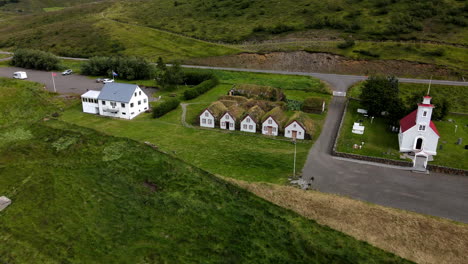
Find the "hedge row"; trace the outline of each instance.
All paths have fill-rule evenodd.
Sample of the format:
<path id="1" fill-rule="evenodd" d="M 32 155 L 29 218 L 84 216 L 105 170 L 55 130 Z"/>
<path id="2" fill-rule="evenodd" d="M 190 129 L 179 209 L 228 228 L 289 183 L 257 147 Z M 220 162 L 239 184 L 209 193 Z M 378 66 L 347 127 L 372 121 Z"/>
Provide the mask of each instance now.
<path id="1" fill-rule="evenodd" d="M 197 97 L 205 93 L 213 88 L 219 84 L 219 79 L 213 76 L 213 78 L 209 80 L 204 81 L 198 85 L 193 88 L 186 90 L 183 95 L 185 100 L 189 100 Z"/>
<path id="2" fill-rule="evenodd" d="M 153 118 L 158 118 L 173 110 L 174 109 L 176 109 L 180 103 L 180 102 L 178 99 L 174 98 L 169 98 L 169 99 L 161 103 L 154 107 L 153 108 Z"/>
<path id="3" fill-rule="evenodd" d="M 305 99 L 302 105 L 302 111 L 308 113 L 322 113 L 323 106 L 324 100 L 323 98 L 315 97 L 309 97 Z"/>
<path id="4" fill-rule="evenodd" d="M 54 70 L 60 70 L 60 62 L 58 58 L 51 53 L 38 50 L 26 49 L 19 49 L 15 51 L 15 52 L 11 62 L 11 65 L 24 68 L 49 71 Z"/>
<path id="5" fill-rule="evenodd" d="M 153 77 L 155 71 L 154 66 L 145 60 L 141 58 L 133 57 L 93 57 L 84 63 L 81 67 L 81 71 L 84 75 L 101 76 L 112 76 L 112 71 L 116 72 L 119 78 L 128 80 L 149 79 Z"/>

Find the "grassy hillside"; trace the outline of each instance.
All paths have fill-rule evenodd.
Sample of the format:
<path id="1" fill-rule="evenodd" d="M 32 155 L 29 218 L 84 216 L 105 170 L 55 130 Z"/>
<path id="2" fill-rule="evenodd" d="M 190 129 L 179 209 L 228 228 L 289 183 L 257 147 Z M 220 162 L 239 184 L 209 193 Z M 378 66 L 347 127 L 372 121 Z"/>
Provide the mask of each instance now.
<path id="1" fill-rule="evenodd" d="M 34 14 L 5 19 L 0 28 L 0 48 L 13 50 L 19 47 L 27 47 L 50 51 L 62 56 L 81 57 L 88 57 L 98 55 L 130 55 L 143 56 L 153 59 L 161 56 L 167 59 L 177 59 L 194 57 L 218 56 L 239 53 L 239 49 L 186 37 L 158 30 L 139 27 L 134 25 L 124 24 L 105 18 L 103 12 L 113 4 L 105 2 L 86 4 L 45 14 Z"/>
<path id="2" fill-rule="evenodd" d="M 387 39 L 426 39 L 457 43 L 467 43 L 468 37 L 466 33 L 467 20 L 465 16 L 468 6 L 464 2 L 452 0 L 443 1 L 407 0 L 392 1 L 388 0 L 331 0 L 321 1 L 299 0 L 284 0 L 280 2 L 268 0 L 251 1 L 247 0 L 205 1 L 197 0 L 193 1 L 181 0 L 154 0 L 152 1 L 120 2 L 110 10 L 109 17 L 123 21 L 136 22 L 146 25 L 209 40 L 236 41 L 248 39 L 262 38 L 287 32 L 329 29 L 335 30 L 335 34 L 344 33 L 358 38 L 382 40 Z M 331 35 L 321 35 L 322 39 Z"/>
<path id="3" fill-rule="evenodd" d="M 13 11 L 21 13 L 24 12 L 39 12 L 43 11 L 48 12 L 59 10 L 62 8 L 67 7 L 93 2 L 99 2 L 103 0 L 2 0 L 0 3 L 0 10 L 7 11 Z"/>
<path id="4" fill-rule="evenodd" d="M 406 263 L 407 261 L 307 219 L 263 200 L 210 174 L 154 150 L 150 147 L 127 139 L 102 135 L 94 131 L 52 120 L 38 123 L 33 121 L 57 109 L 30 106 L 38 111 L 34 119 L 20 124 L 12 120 L 0 129 L 0 193 L 11 198 L 13 202 L 7 209 L 1 212 L 0 239 L 0 263 L 109 263 L 117 260 L 121 263 L 243 263 L 247 262 L 260 263 Z M 42 105 L 47 105 L 50 96 L 28 82 L 15 81 L 1 84 L 0 94 L 2 110 L 5 101 L 22 102 L 35 98 Z M 15 111 L 14 116 L 19 119 L 29 115 Z M 11 92 L 17 89 L 23 92 L 10 95 L 6 89 Z M 26 90 L 24 85 L 31 85 Z"/>

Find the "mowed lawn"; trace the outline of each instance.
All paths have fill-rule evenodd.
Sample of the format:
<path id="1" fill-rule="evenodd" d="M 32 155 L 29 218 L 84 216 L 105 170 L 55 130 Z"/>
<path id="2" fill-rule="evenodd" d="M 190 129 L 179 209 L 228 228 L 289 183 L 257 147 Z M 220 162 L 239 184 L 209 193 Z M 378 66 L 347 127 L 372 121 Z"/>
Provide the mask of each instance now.
<path id="1" fill-rule="evenodd" d="M 344 152 L 362 155 L 379 157 L 400 160 L 400 155 L 398 141 L 398 133 L 391 132 L 388 124 L 386 120 L 382 118 L 374 118 L 373 122 L 356 111 L 359 108 L 363 108 L 358 101 L 351 100 L 348 106 L 345 119 L 339 136 L 337 150 Z M 468 139 L 468 116 L 462 115 L 449 114 L 443 121 L 434 121 L 441 136 L 438 143 L 439 147 L 437 154 L 431 164 L 464 169 L 468 169 L 468 160 L 467 158 L 468 150 L 464 149 L 466 142 L 460 145 L 455 144 L 459 138 Z M 364 121 L 362 123 L 365 127 L 365 131 L 363 135 L 354 134 L 351 132 L 353 123 L 360 120 Z M 362 149 L 354 149 L 352 145 L 357 144 L 359 145 L 364 142 Z M 458 126 L 456 130 L 454 126 Z M 442 149 L 439 148 L 442 144 Z"/>
<path id="2" fill-rule="evenodd" d="M 187 162 L 212 173 L 248 181 L 258 181 L 284 184 L 293 172 L 294 146 L 291 141 L 283 137 L 269 137 L 258 134 L 251 134 L 238 131 L 230 132 L 218 129 L 205 129 L 184 127 L 181 122 L 182 110 L 180 106 L 175 110 L 158 119 L 153 119 L 151 114 L 142 114 L 131 121 L 113 119 L 82 113 L 81 104 L 79 103 L 62 114 L 61 120 L 82 126 L 92 128 L 110 135 L 134 139 L 142 142 L 148 141 L 156 145 L 162 150 Z M 201 111 L 220 96 L 227 94 L 233 83 L 252 83 L 270 85 L 285 89 L 286 95 L 292 88 L 303 89 L 309 89 L 311 94 L 318 93 L 311 90 L 326 90 L 318 80 L 307 77 L 227 72 L 216 71 L 221 80 L 221 84 L 198 98 L 188 101 L 186 121 L 191 124 L 198 116 Z M 297 145 L 297 167 L 302 169 L 309 150 L 319 133 L 326 115 L 310 115 L 317 125 L 317 134 L 313 136 L 312 140 L 299 141 Z M 176 91 L 156 93 L 166 99 L 168 93 L 180 94 L 185 88 Z M 323 94 L 328 100 L 331 95 Z"/>

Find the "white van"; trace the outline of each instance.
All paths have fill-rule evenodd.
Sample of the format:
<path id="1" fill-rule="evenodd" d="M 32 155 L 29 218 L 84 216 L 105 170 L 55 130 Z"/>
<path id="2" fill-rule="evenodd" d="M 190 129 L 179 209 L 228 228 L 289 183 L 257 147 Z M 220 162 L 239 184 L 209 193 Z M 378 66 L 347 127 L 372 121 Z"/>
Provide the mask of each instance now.
<path id="1" fill-rule="evenodd" d="M 14 72 L 13 77 L 13 78 L 18 79 L 26 79 L 28 78 L 26 72 L 18 71 L 20 72 Z"/>

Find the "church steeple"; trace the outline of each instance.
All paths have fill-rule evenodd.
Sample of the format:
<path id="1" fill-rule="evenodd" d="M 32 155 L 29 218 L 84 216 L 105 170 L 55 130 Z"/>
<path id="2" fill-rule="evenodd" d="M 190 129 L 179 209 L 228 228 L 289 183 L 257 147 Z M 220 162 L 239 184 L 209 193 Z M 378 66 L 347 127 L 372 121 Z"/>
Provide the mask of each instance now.
<path id="1" fill-rule="evenodd" d="M 432 113 L 434 106 L 431 102 L 431 96 L 427 95 L 423 97 L 423 102 L 419 104 L 418 105 L 417 115 L 416 119 L 416 123 L 418 126 L 418 130 L 420 131 L 424 131 L 428 129 L 430 124 L 431 120 Z"/>

